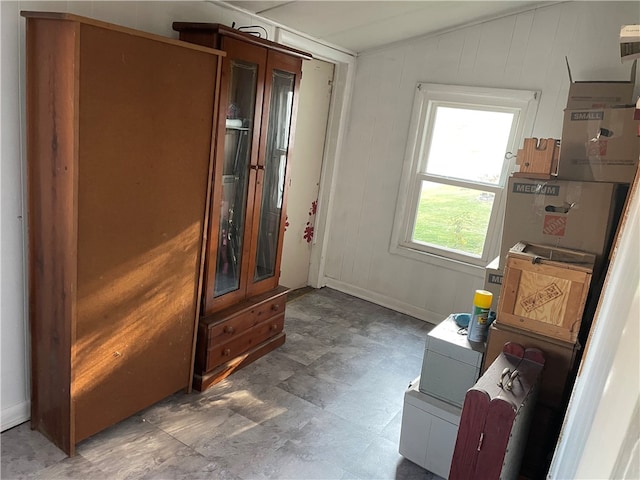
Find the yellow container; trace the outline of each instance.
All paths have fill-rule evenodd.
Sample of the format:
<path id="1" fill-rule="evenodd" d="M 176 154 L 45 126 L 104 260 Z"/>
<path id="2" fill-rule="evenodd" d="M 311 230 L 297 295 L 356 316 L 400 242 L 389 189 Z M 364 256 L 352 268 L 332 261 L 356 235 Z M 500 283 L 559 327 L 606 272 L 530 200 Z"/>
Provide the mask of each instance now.
<path id="1" fill-rule="evenodd" d="M 491 292 L 484 290 L 476 290 L 474 297 L 472 313 L 468 329 L 468 340 L 472 342 L 485 342 L 487 338 L 489 322 L 488 317 L 492 302 L 493 296 Z"/>

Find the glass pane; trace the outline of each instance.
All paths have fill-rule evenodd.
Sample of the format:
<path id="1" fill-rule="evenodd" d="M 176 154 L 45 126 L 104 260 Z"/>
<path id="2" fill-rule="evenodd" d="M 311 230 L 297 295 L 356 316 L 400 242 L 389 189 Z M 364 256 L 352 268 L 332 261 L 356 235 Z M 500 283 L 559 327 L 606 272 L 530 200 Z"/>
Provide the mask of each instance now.
<path id="1" fill-rule="evenodd" d="M 265 157 L 262 199 L 254 281 L 260 280 L 271 277 L 275 274 L 275 264 L 280 226 L 280 220 L 285 182 L 285 176 L 288 148 L 295 76 L 291 73 L 274 70 L 272 77 L 272 88 L 269 119 L 269 125 Z"/>
<path id="2" fill-rule="evenodd" d="M 513 113 L 489 111 L 452 107 L 437 106 L 433 124 L 432 138 L 429 151 L 426 171 L 430 174 L 498 185 L 514 117 Z"/>
<path id="3" fill-rule="evenodd" d="M 222 200 L 220 218 L 216 275 L 214 290 L 214 297 L 239 289 L 240 284 L 240 268 L 242 261 L 242 243 L 244 232 L 249 167 L 251 155 L 251 141 L 253 134 L 253 124 L 257 78 L 257 65 L 232 60 L 229 90 L 229 103 L 225 106 L 227 113 L 222 184 Z"/>
<path id="4" fill-rule="evenodd" d="M 482 255 L 495 194 L 480 190 L 439 184 L 434 182 L 422 181 L 421 193 L 412 237 L 413 241 L 478 257 Z"/>

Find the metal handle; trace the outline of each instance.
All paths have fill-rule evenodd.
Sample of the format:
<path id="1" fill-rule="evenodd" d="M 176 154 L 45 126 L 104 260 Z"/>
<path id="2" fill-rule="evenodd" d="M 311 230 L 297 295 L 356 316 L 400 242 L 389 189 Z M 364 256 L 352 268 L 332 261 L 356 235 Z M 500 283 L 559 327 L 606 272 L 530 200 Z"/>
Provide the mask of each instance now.
<path id="1" fill-rule="evenodd" d="M 514 371 L 510 376 L 505 388 L 507 391 L 511 391 L 513 387 L 513 383 L 516 378 L 518 377 L 519 373 L 519 371 L 518 370 L 514 370 Z"/>
<path id="2" fill-rule="evenodd" d="M 509 368 L 507 367 L 505 368 L 504 368 L 501 374 L 499 382 L 497 384 L 498 387 L 503 388 L 504 386 L 504 379 L 509 376 L 511 372 Z"/>

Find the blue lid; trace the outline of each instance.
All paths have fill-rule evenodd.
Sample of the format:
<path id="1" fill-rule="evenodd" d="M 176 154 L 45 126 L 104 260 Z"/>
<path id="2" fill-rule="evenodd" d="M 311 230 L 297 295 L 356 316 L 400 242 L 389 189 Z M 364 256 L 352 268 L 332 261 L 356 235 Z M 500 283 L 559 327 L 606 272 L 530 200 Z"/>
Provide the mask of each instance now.
<path id="1" fill-rule="evenodd" d="M 464 328 L 468 327 L 471 318 L 471 314 L 469 313 L 456 313 L 458 314 L 453 314 L 452 316 L 456 324 L 460 327 Z"/>

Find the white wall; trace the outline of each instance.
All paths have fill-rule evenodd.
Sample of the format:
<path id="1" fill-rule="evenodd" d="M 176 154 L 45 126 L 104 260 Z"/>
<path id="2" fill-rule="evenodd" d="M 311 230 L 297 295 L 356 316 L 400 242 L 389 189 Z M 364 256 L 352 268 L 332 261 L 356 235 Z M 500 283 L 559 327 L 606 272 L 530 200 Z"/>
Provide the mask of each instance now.
<path id="1" fill-rule="evenodd" d="M 0 86 L 1 103 L 1 205 L 0 293 L 1 305 L 0 315 L 1 349 L 1 429 L 4 430 L 29 419 L 29 356 L 27 323 L 26 254 L 26 206 L 24 202 L 24 173 L 25 169 L 24 132 L 24 20 L 18 13 L 23 10 L 69 12 L 161 35 L 177 38 L 177 33 L 171 29 L 172 21 L 194 21 L 223 23 L 229 25 L 235 21 L 237 25 L 262 25 L 269 30 L 269 39 L 274 39 L 274 27 L 254 17 L 203 2 L 84 2 L 68 1 L 16 2 L 0 1 L 1 48 L 2 74 Z"/>
<path id="2" fill-rule="evenodd" d="M 593 325 L 590 339 L 587 344 L 580 374 L 576 381 L 558 446 L 550 472 L 550 478 L 569 478 L 592 479 L 615 478 L 640 478 L 640 425 L 638 417 L 640 402 L 640 350 L 638 344 L 640 332 L 640 184 L 637 183 L 626 218 L 626 222 L 620 233 Z"/>
<path id="3" fill-rule="evenodd" d="M 0 89 L 1 106 L 0 113 L 0 216 L 1 224 L 0 237 L 1 241 L 0 256 L 0 348 L 2 424 L 2 429 L 21 422 L 30 415 L 27 400 L 29 398 L 26 372 L 28 367 L 26 343 L 25 288 L 23 236 L 22 173 L 20 130 L 21 108 L 20 95 L 18 46 L 19 34 L 18 22 L 15 18 L 17 14 L 17 5 L 3 1 L 0 5 L 1 61 L 11 68 L 1 68 Z"/>
<path id="4" fill-rule="evenodd" d="M 406 144 L 415 85 L 420 81 L 447 84 L 537 90 L 542 91 L 533 137 L 560 139 L 563 113 L 569 86 L 565 57 L 569 56 L 574 80 L 629 79 L 630 64 L 621 65 L 617 40 L 621 25 L 640 18 L 638 2 L 566 2 L 436 36 L 393 45 L 358 57 L 350 120 L 334 191 L 324 275 L 328 285 L 434 322 L 453 312 L 468 310 L 474 289 L 483 287 L 483 269 L 419 262 L 388 253 Z"/>
<path id="5" fill-rule="evenodd" d="M 331 84 L 334 74 L 334 64 L 316 59 L 303 62 L 302 69 L 302 81 L 300 86 L 298 112 L 303 112 L 298 117 L 295 128 L 295 140 L 290 155 L 290 185 L 288 190 L 287 211 L 287 223 L 283 243 L 281 266 L 280 284 L 292 289 L 306 287 L 308 282 L 313 241 L 313 231 L 309 237 L 309 227 L 314 228 L 316 215 L 313 205 L 317 206 L 329 112 L 331 100 Z"/>

